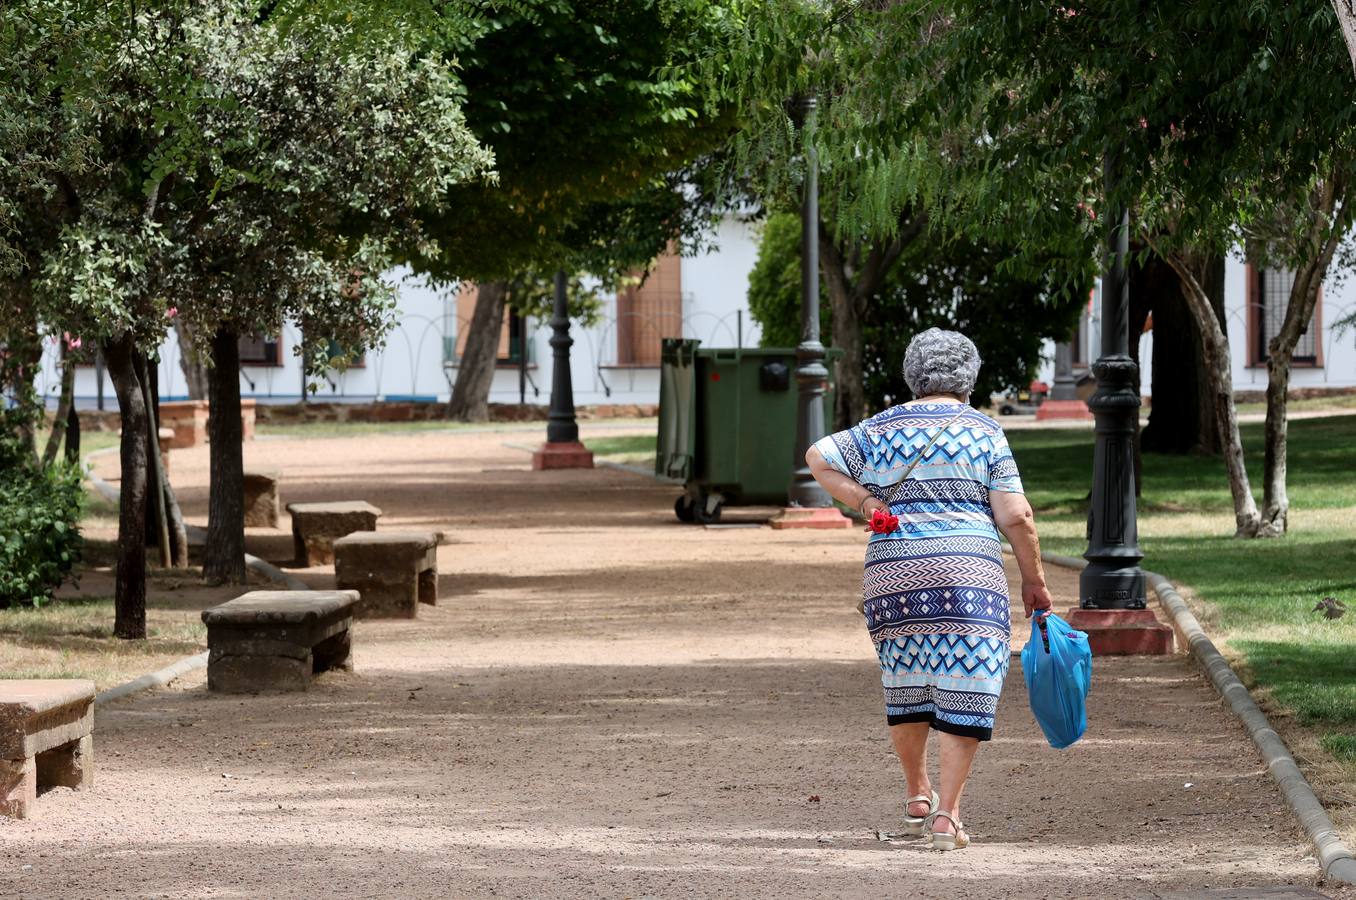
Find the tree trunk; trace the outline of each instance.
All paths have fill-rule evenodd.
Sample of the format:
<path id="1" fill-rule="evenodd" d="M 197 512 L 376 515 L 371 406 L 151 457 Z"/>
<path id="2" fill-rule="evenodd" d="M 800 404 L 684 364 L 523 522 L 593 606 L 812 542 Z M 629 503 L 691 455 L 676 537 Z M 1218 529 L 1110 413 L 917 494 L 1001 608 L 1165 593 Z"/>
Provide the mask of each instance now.
<path id="1" fill-rule="evenodd" d="M 189 399 L 194 400 L 207 399 L 209 391 L 209 377 L 206 366 L 201 362 L 201 355 L 191 329 L 181 316 L 176 316 L 173 320 L 173 327 L 178 340 L 180 355 L 180 367 L 185 377 Z"/>
<path id="2" fill-rule="evenodd" d="M 1295 282 L 1288 298 L 1285 316 L 1280 331 L 1268 345 L 1265 436 L 1264 486 L 1261 535 L 1278 536 L 1285 534 L 1288 525 L 1287 458 L 1288 434 L 1288 394 L 1294 350 L 1312 318 L 1317 301 L 1318 291 L 1331 258 L 1330 252 L 1324 253 L 1296 272 Z"/>
<path id="3" fill-rule="evenodd" d="M 1260 536 L 1281 536 L 1286 532 L 1288 515 L 1287 469 L 1288 419 L 1288 390 L 1292 361 L 1292 349 L 1276 347 L 1274 340 L 1267 359 L 1268 381 L 1266 392 L 1264 491 Z"/>
<path id="4" fill-rule="evenodd" d="M 473 316 L 467 330 L 467 340 L 459 361 L 457 374 L 448 407 L 448 418 L 465 422 L 483 422 L 488 420 L 488 399 L 494 376 L 506 300 L 509 290 L 509 282 L 493 281 L 479 284 Z"/>
<path id="5" fill-rule="evenodd" d="M 863 368 L 865 355 L 862 316 L 839 253 L 827 255 L 821 254 L 821 267 L 828 289 L 833 345 L 844 353 L 836 364 L 836 382 L 833 419 L 833 430 L 837 431 L 849 428 L 866 418 L 867 403 Z"/>
<path id="6" fill-rule="evenodd" d="M 162 488 L 170 532 L 174 568 L 187 568 L 189 564 L 189 550 L 186 529 L 181 509 L 177 501 L 177 497 L 168 479 L 168 473 L 162 470 Z"/>
<path id="7" fill-rule="evenodd" d="M 210 582 L 243 584 L 246 579 L 244 555 L 244 501 L 239 351 L 239 335 L 236 331 L 222 327 L 212 337 L 212 365 L 209 371 L 209 443 L 210 461 L 209 516 L 203 567 L 204 579 Z"/>
<path id="8" fill-rule="evenodd" d="M 130 335 L 105 344 L 104 355 L 117 396 L 122 426 L 120 450 L 121 474 L 117 566 L 115 588 L 115 636 L 126 639 L 142 639 L 146 637 L 146 563 L 144 538 L 147 485 L 146 410 L 140 383 L 135 370 L 135 347 Z"/>
<path id="9" fill-rule="evenodd" d="M 1333 216 L 1345 204 L 1346 178 L 1331 171 L 1311 192 L 1309 197 L 1307 237 L 1302 246 L 1313 253 L 1296 270 L 1280 330 L 1268 345 L 1268 377 L 1265 437 L 1264 490 L 1261 533 L 1266 536 L 1282 536 L 1287 530 L 1289 505 L 1287 489 L 1288 391 L 1294 350 L 1312 320 L 1319 292 L 1336 250 L 1348 229 L 1349 215 Z M 1346 1 L 1336 0 L 1339 7 Z"/>
<path id="10" fill-rule="evenodd" d="M 153 543 L 159 550 L 161 568 L 167 568 L 173 565 L 174 560 L 171 548 L 169 528 L 165 510 L 165 501 L 163 487 L 165 478 L 159 448 L 157 411 L 154 403 L 149 374 L 149 366 L 145 356 L 138 353 L 136 360 L 138 378 L 140 382 L 146 407 L 146 428 L 148 447 L 148 510 L 153 511 L 154 532 Z"/>
<path id="11" fill-rule="evenodd" d="M 1341 27 L 1343 37 L 1353 62 L 1353 67 L 1356 68 L 1356 2 L 1352 0 L 1331 0 Z"/>
<path id="12" fill-rule="evenodd" d="M 1189 452 L 1195 444 L 1199 418 L 1197 353 L 1193 348 L 1200 345 L 1194 319 L 1182 295 L 1179 277 L 1169 264 L 1154 256 L 1138 269 L 1141 274 L 1138 286 L 1152 307 L 1153 327 L 1151 404 L 1148 423 L 1140 434 L 1143 451 L 1154 453 L 1181 454 Z M 1213 431 L 1216 427 L 1212 421 L 1209 427 Z"/>
<path id="13" fill-rule="evenodd" d="M 42 460 L 43 466 L 48 467 L 54 463 L 68 428 L 73 402 L 73 393 L 76 367 L 68 349 L 63 350 L 61 393 Z"/>
<path id="14" fill-rule="evenodd" d="M 1192 388 L 1198 399 L 1198 440 L 1194 452 L 1204 455 L 1220 455 L 1223 451 L 1223 444 L 1215 424 L 1219 413 L 1215 395 L 1206 389 L 1208 375 L 1199 328 L 1193 320 L 1192 325 L 1195 342 L 1192 347 L 1194 360 L 1194 379 Z M 1227 315 L 1225 311 L 1225 259 L 1222 255 L 1213 257 L 1206 266 L 1202 285 L 1222 333 L 1227 337 Z"/>
<path id="15" fill-rule="evenodd" d="M 1184 296 L 1201 332 L 1206 386 L 1216 408 L 1216 422 L 1235 510 L 1236 537 L 1255 537 L 1261 525 L 1260 516 L 1247 474 L 1232 387 L 1231 358 L 1228 339 L 1203 284 L 1210 262 L 1174 253 L 1168 260 L 1180 277 Z"/>

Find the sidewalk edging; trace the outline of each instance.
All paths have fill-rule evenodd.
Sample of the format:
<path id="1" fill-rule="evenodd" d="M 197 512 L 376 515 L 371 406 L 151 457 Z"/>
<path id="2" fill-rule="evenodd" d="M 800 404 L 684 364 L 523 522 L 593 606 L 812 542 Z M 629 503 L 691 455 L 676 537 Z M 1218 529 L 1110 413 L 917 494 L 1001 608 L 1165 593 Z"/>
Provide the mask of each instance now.
<path id="1" fill-rule="evenodd" d="M 1215 688 L 1244 726 L 1288 804 L 1317 850 L 1319 864 L 1326 878 L 1356 886 L 1356 858 L 1343 843 L 1332 821 L 1288 749 L 1228 662 L 1215 646 L 1185 602 L 1167 578 L 1160 574 L 1146 571 L 1146 575 L 1162 606 L 1172 617 L 1177 631 L 1184 636 L 1191 651 L 1205 671 Z M 1042 559 L 1053 564 L 1079 569 L 1086 568 L 1086 560 L 1050 553 L 1042 553 Z"/>
<path id="2" fill-rule="evenodd" d="M 208 662 L 208 651 L 204 651 L 181 659 L 157 671 L 144 675 L 125 683 L 108 689 L 97 694 L 94 701 L 96 706 L 153 688 L 164 687 L 174 680 L 189 672 L 205 667 Z"/>

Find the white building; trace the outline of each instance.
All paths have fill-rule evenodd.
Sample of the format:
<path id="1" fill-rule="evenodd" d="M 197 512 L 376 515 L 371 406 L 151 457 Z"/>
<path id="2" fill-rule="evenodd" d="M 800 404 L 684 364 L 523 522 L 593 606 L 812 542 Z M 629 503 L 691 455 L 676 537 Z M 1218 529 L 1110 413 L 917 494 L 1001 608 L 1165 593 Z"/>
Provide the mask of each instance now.
<path id="1" fill-rule="evenodd" d="M 572 376 L 576 404 L 653 404 L 658 400 L 660 338 L 672 336 L 700 339 L 707 346 L 758 346 L 760 329 L 747 313 L 747 281 L 757 253 L 756 226 L 731 216 L 720 224 L 712 251 L 693 257 L 662 256 L 640 288 L 605 297 L 599 321 L 592 326 L 573 325 Z M 457 359 L 474 306 L 474 288 L 438 288 L 406 270 L 392 273 L 400 288 L 398 320 L 384 347 L 366 354 L 347 370 L 330 372 L 310 399 L 346 402 L 406 400 L 447 401 L 456 372 Z M 277 335 L 241 340 L 241 393 L 262 403 L 296 403 L 304 387 L 301 359 L 294 351 L 300 336 L 296 324 L 288 321 Z M 521 382 L 528 403 L 549 403 L 552 357 L 547 322 L 528 320 L 525 374 L 519 364 L 521 322 L 507 315 L 500 343 L 500 361 L 489 398 L 492 403 L 519 403 Z M 158 375 L 160 397 L 165 400 L 186 399 L 188 391 L 177 340 L 171 331 L 161 348 Z M 76 376 L 75 395 L 81 409 L 95 405 L 100 391 L 95 366 L 82 366 Z M 48 349 L 40 384 L 52 405 L 59 392 L 60 374 L 56 348 Z M 117 408 L 112 383 L 105 373 L 103 391 L 106 409 Z"/>
<path id="2" fill-rule="evenodd" d="M 1236 392 L 1262 392 L 1267 386 L 1266 347 L 1281 325 L 1294 273 L 1275 270 L 1260 270 L 1238 258 L 1226 259 L 1224 308 L 1232 358 L 1233 387 Z M 1356 390 L 1356 329 L 1338 329 L 1334 324 L 1356 312 L 1356 285 L 1342 273 L 1330 272 L 1320 291 L 1312 322 L 1296 348 L 1290 384 L 1291 390 Z M 1096 289 L 1080 321 L 1073 352 L 1075 373 L 1082 374 L 1100 353 L 1100 295 Z M 1148 397 L 1152 381 L 1153 333 L 1151 319 L 1148 330 L 1138 336 L 1142 389 Z M 1039 379 L 1053 383 L 1053 343 L 1047 343 Z"/>
<path id="3" fill-rule="evenodd" d="M 657 402 L 660 337 L 700 338 L 706 346 L 757 346 L 761 330 L 748 313 L 746 285 L 757 254 L 757 226 L 730 216 L 719 227 L 713 251 L 692 258 L 660 257 L 643 286 L 606 298 L 597 324 L 573 327 L 572 375 L 576 404 L 651 404 Z M 456 362 L 474 306 L 474 289 L 438 288 L 407 272 L 395 273 L 400 284 L 398 323 L 383 348 L 370 352 L 345 372 L 330 372 L 312 399 L 348 402 L 411 400 L 446 401 L 456 374 Z M 1287 273 L 1258 272 L 1240 260 L 1227 261 L 1225 298 L 1236 391 L 1260 391 L 1266 387 L 1265 344 L 1278 327 L 1289 285 Z M 1297 348 L 1292 388 L 1356 388 L 1356 329 L 1341 333 L 1331 325 L 1356 310 L 1356 283 L 1331 276 L 1325 283 L 1310 330 Z M 517 403 L 522 394 L 528 403 L 548 404 L 551 380 L 550 328 L 545 322 L 529 320 L 526 329 L 527 366 L 520 367 L 521 323 L 506 316 L 490 402 Z M 279 335 L 242 341 L 241 395 L 265 403 L 297 403 L 304 385 L 300 358 L 293 352 L 299 336 L 295 324 L 286 322 Z M 184 399 L 188 391 L 172 333 L 161 349 L 158 377 L 162 399 Z M 1080 323 L 1074 354 L 1076 371 L 1085 371 L 1098 354 L 1100 332 L 1096 292 Z M 99 391 L 93 366 L 79 370 L 75 389 L 79 407 L 93 406 Z M 44 363 L 43 387 L 53 404 L 59 387 L 58 361 L 53 347 Z M 1151 384 L 1152 330 L 1140 336 L 1144 392 Z M 1053 345 L 1048 345 L 1041 380 L 1053 381 Z M 105 378 L 106 407 L 116 408 L 111 381 Z"/>

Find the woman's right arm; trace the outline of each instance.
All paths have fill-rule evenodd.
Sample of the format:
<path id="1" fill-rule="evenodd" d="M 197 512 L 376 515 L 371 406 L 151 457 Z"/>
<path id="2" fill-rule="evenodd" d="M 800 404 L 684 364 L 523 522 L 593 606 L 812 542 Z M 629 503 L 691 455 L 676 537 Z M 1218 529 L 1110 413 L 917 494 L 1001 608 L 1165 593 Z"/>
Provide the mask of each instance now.
<path id="1" fill-rule="evenodd" d="M 886 509 L 886 505 L 855 480 L 832 467 L 817 447 L 811 446 L 806 455 L 806 461 L 815 480 L 836 500 L 869 516 L 875 508 Z"/>
<path id="2" fill-rule="evenodd" d="M 990 501 L 996 525 L 1012 546 L 1022 579 L 1022 599 L 1027 618 L 1031 616 L 1034 610 L 1047 610 L 1052 605 L 1044 574 L 1033 511 L 1024 493 L 990 490 Z"/>

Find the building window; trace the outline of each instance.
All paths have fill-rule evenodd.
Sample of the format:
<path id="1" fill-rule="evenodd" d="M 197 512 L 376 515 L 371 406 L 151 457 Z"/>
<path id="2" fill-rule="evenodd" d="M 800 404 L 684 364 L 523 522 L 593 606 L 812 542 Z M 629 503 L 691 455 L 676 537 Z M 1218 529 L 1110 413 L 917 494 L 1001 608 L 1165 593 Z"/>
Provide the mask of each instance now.
<path id="1" fill-rule="evenodd" d="M 282 366 L 281 336 L 255 335 L 240 337 L 238 345 L 241 365 L 260 366 Z"/>
<path id="2" fill-rule="evenodd" d="M 641 283 L 625 289 L 617 295 L 617 359 L 620 366 L 660 367 L 662 338 L 682 336 L 682 303 L 681 258 L 670 251 L 659 257 Z"/>
<path id="3" fill-rule="evenodd" d="M 1293 271 L 1278 269 L 1255 269 L 1249 266 L 1250 297 L 1248 321 L 1249 331 L 1249 361 L 1251 365 L 1265 365 L 1269 352 L 1269 344 L 1281 330 L 1295 276 Z M 1321 287 L 1311 319 L 1295 346 L 1292 361 L 1295 366 L 1317 367 L 1322 365 L 1321 334 L 1321 318 L 1322 292 Z"/>

